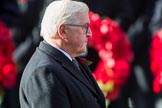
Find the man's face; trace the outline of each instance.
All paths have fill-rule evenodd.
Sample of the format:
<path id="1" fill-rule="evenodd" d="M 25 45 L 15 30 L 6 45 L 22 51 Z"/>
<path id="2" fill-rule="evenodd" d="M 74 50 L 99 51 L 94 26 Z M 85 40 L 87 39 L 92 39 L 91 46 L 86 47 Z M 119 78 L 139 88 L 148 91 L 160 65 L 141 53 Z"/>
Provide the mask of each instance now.
<path id="1" fill-rule="evenodd" d="M 87 48 L 87 45 L 88 37 L 91 36 L 91 32 L 89 28 L 89 19 L 88 14 L 86 15 L 80 15 L 78 16 L 78 20 L 80 20 L 80 21 L 79 25 L 78 23 L 76 24 L 68 24 L 66 25 L 70 28 L 67 29 L 67 38 L 68 42 L 66 43 L 67 45 L 67 47 L 66 47 L 72 56 L 73 55 L 74 57 L 78 56 L 83 53 L 86 52 Z"/>

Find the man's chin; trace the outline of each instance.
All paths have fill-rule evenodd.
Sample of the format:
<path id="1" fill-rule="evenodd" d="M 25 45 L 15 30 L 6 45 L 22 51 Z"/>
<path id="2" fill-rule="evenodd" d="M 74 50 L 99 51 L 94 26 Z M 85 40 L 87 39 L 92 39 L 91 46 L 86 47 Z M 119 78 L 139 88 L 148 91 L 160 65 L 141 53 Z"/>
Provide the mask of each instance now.
<path id="1" fill-rule="evenodd" d="M 81 52 L 80 57 L 84 57 L 88 55 L 88 50 L 86 49 L 82 54 Z"/>

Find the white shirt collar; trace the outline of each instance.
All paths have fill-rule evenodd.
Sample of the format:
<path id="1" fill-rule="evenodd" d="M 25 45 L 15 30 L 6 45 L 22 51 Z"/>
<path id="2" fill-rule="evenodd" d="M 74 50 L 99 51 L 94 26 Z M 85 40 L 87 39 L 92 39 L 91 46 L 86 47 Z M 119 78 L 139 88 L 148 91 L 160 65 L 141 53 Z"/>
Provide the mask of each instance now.
<path id="1" fill-rule="evenodd" d="M 72 61 L 72 58 L 68 53 L 61 49 L 53 45 L 52 44 L 53 47 L 60 51 L 67 57 L 71 60 L 69 61 Z"/>

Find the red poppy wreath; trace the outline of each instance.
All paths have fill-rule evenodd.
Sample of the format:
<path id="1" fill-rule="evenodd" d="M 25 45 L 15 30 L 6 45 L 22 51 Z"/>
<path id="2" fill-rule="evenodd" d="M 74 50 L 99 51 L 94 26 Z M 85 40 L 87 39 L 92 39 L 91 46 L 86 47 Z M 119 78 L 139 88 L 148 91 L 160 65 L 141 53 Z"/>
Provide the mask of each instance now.
<path id="1" fill-rule="evenodd" d="M 162 92 L 162 29 L 161 29 L 157 31 L 153 34 L 153 36 L 152 41 L 150 49 L 150 59 L 151 71 L 153 75 L 153 89 L 154 93 L 158 93 Z"/>
<path id="2" fill-rule="evenodd" d="M 16 70 L 16 66 L 12 58 L 12 54 L 14 49 L 13 42 L 11 38 L 11 32 L 9 28 L 7 28 L 5 24 L 1 21 L 0 22 L 0 104 L 2 103 L 5 91 L 5 89 L 9 89 L 9 88 L 13 87 L 16 82 L 16 78 L 17 74 Z"/>
<path id="3" fill-rule="evenodd" d="M 109 18 L 107 18 L 101 19 L 101 18 L 98 14 L 91 12 L 89 13 L 90 21 L 90 28 L 92 32 L 92 36 L 88 41 L 88 46 L 94 48 L 97 52 L 100 59 L 93 73 L 94 76 L 97 82 L 104 94 L 106 98 L 107 103 L 114 100 L 119 96 L 121 87 L 125 84 L 129 76 L 130 72 L 130 64 L 133 58 L 133 53 L 131 49 L 131 46 L 129 42 L 125 33 L 123 32 L 118 23 Z"/>

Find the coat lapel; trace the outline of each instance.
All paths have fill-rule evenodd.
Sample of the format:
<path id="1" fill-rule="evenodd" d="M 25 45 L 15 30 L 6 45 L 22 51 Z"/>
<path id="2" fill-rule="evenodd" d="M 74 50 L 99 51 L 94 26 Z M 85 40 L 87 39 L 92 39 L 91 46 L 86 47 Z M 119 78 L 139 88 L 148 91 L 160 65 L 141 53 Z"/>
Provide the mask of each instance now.
<path id="1" fill-rule="evenodd" d="M 99 101 L 101 102 L 99 103 L 104 103 L 104 102 L 100 100 L 105 100 L 105 98 L 103 94 L 96 81 L 92 75 L 91 71 L 90 71 L 89 67 L 83 64 L 80 64 L 83 69 L 87 74 L 91 81 L 94 88 L 95 88 L 97 95 L 95 96 L 97 96 Z M 78 61 L 80 61 L 80 58 L 77 58 Z"/>
<path id="2" fill-rule="evenodd" d="M 68 63 L 70 64 L 64 63 L 63 62 L 63 66 L 67 69 L 68 69 L 71 74 L 72 75 L 81 82 L 89 89 L 94 93 L 96 94 L 96 92 L 93 88 L 91 84 L 90 86 L 90 83 L 88 81 L 83 75 L 74 65 L 75 64 Z"/>
<path id="3" fill-rule="evenodd" d="M 77 69 L 77 67 L 73 65 L 75 64 L 70 64 L 73 62 L 68 63 L 64 62 L 62 63 L 64 67 L 68 70 L 69 70 L 69 71 L 71 74 L 72 75 L 82 83 L 92 92 L 93 92 L 93 93 L 97 98 L 98 102 L 102 105 L 103 105 L 104 101 L 101 100 L 105 100 L 103 95 L 97 84 L 97 82 L 96 84 L 92 83 L 94 84 L 94 87 L 91 83 L 90 85 L 90 81 L 89 83 L 88 80 L 82 75 L 84 74 L 80 74 L 82 73 Z M 95 82 L 94 80 L 91 82 Z"/>

